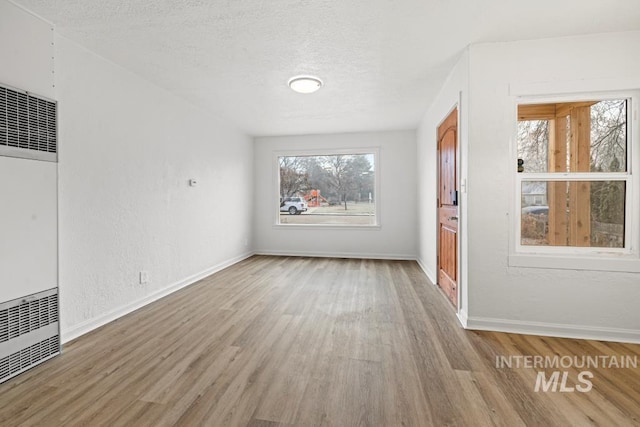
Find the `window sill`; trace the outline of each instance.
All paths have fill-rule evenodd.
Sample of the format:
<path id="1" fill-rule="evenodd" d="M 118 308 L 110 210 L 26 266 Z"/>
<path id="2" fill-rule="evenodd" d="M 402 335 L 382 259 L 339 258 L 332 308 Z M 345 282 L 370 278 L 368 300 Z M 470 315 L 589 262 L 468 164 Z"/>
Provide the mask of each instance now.
<path id="1" fill-rule="evenodd" d="M 574 270 L 597 271 L 623 272 L 640 273 L 640 260 L 636 255 L 622 254 L 594 254 L 575 256 L 576 255 L 543 254 L 511 254 L 508 258 L 508 263 L 509 267 L 539 268 L 552 269 Z"/>
<path id="2" fill-rule="evenodd" d="M 273 224 L 274 229 L 306 230 L 363 230 L 378 231 L 382 228 L 379 224 L 375 225 L 348 225 L 326 224 Z"/>

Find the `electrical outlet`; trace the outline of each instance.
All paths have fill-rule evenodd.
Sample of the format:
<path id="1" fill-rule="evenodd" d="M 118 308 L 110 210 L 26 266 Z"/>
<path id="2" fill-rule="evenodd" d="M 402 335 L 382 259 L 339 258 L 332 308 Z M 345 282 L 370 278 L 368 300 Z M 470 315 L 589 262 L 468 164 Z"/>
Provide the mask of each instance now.
<path id="1" fill-rule="evenodd" d="M 149 272 L 147 271 L 141 271 L 139 275 L 139 283 L 141 284 L 145 284 L 149 282 Z"/>

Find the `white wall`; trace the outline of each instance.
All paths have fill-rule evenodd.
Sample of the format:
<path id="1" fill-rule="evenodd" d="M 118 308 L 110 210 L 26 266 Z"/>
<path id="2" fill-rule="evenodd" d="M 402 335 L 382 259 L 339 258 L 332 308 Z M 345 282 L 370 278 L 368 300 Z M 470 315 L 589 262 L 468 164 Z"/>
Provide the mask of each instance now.
<path id="1" fill-rule="evenodd" d="M 58 203 L 59 215 L 59 274 L 55 266 L 56 254 L 44 265 L 33 264 L 20 287 L 30 289 L 32 276 L 59 276 L 62 340 L 66 341 L 250 254 L 252 229 L 253 143 L 250 138 L 199 109 L 62 37 L 57 36 L 50 24 L 5 1 L 0 0 L 0 57 L 5 58 L 0 69 L 0 82 L 57 100 L 59 124 Z M 31 190 L 37 186 L 38 173 L 30 165 L 44 165 L 55 172 L 41 187 L 56 190 L 55 164 L 17 159 L 5 159 L 0 166 L 0 177 L 3 183 L 14 182 L 17 167 L 33 179 L 20 181 Z M 3 203 L 32 210 L 27 220 L 36 225 L 44 221 L 55 224 L 55 218 L 39 216 L 24 195 L 15 193 L 21 186 L 13 185 L 3 190 Z M 2 230 L 2 248 L 25 248 L 25 239 Z M 31 253 L 51 252 L 50 238 Z M 139 273 L 142 269 L 149 272 L 150 283 L 139 285 Z M 1 272 L 15 276 L 15 271 L 4 266 Z M 190 178 L 198 179 L 197 187 L 187 186 Z M 10 213 L 5 212 L 0 218 L 5 224 Z"/>
<path id="2" fill-rule="evenodd" d="M 470 49 L 470 81 L 468 177 L 469 189 L 467 204 L 469 257 L 468 262 L 468 321 L 471 328 L 509 330 L 570 336 L 640 341 L 640 317 L 637 310 L 640 297 L 640 274 L 633 273 L 562 269 L 514 267 L 509 261 L 509 239 L 513 239 L 508 215 L 513 209 L 515 163 L 511 160 L 510 147 L 514 131 L 515 93 L 536 95 L 612 89 L 640 89 L 640 57 L 634 53 L 640 44 L 640 32 L 632 32 L 530 41 L 473 45 Z M 591 268 L 607 266 L 602 260 L 595 259 L 590 262 Z"/>
<path id="3" fill-rule="evenodd" d="M 56 37 L 56 81 L 60 121 L 60 279 L 63 339 L 67 340 L 245 256 L 250 252 L 252 204 L 252 140 L 199 109 L 62 37 Z M 139 285 L 139 271 L 149 272 L 150 283 Z M 197 187 L 189 187 L 188 180 L 197 179 Z"/>
<path id="4" fill-rule="evenodd" d="M 437 200 L 438 196 L 437 177 L 438 170 L 437 147 L 437 128 L 456 105 L 458 109 L 459 170 L 458 174 L 459 178 L 466 178 L 466 164 L 468 141 L 468 90 L 469 76 L 468 51 L 465 50 L 452 70 L 440 91 L 424 116 L 417 130 L 417 144 L 418 192 L 421 196 L 418 203 L 419 227 L 418 262 L 433 283 L 437 282 L 437 241 L 438 237 L 437 216 Z M 466 208 L 467 194 L 461 190 L 459 200 L 459 234 L 462 238 L 460 245 L 460 257 L 466 261 Z M 467 305 L 466 269 L 462 269 L 459 284 L 460 295 L 459 302 L 459 310 L 465 314 Z"/>
<path id="5" fill-rule="evenodd" d="M 394 131 L 389 132 L 294 136 L 256 138 L 254 148 L 256 211 L 254 222 L 254 247 L 257 253 L 357 257 L 415 259 L 417 252 L 417 216 L 416 170 L 415 153 L 416 148 L 415 131 Z M 316 228 L 298 228 L 275 225 L 275 213 L 278 203 L 277 168 L 273 153 L 278 151 L 359 148 L 366 148 L 379 147 L 378 172 L 377 177 L 380 182 L 380 194 L 376 195 L 378 199 L 380 227 L 356 229 Z"/>

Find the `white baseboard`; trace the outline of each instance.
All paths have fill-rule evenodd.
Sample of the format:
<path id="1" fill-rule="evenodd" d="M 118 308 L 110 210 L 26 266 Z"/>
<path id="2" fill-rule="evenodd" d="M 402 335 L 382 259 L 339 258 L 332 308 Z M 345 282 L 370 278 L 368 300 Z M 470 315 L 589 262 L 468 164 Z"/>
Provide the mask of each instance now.
<path id="1" fill-rule="evenodd" d="M 521 321 L 491 318 L 467 317 L 465 329 L 474 330 L 481 330 L 523 334 L 566 338 L 581 339 L 630 343 L 640 343 L 640 331 L 638 330 L 572 325 Z"/>
<path id="2" fill-rule="evenodd" d="M 203 271 L 190 276 L 142 298 L 126 305 L 113 310 L 101 315 L 64 329 L 61 332 L 61 341 L 63 344 L 134 311 L 157 300 L 177 291 L 219 271 L 254 255 L 254 252 L 248 252 L 217 264 Z"/>
<path id="3" fill-rule="evenodd" d="M 456 314 L 457 317 L 462 326 L 466 329 L 470 329 L 468 326 L 468 315 L 466 311 L 467 310 L 460 309 Z"/>
<path id="4" fill-rule="evenodd" d="M 306 251 L 290 251 L 268 250 L 257 250 L 254 255 L 283 256 L 312 257 L 331 258 L 343 258 L 366 259 L 377 259 L 400 260 L 416 260 L 415 255 L 389 254 L 367 253 L 328 252 Z"/>
<path id="5" fill-rule="evenodd" d="M 434 286 L 437 282 L 435 274 L 427 267 L 423 260 L 419 257 L 417 257 L 416 260 L 418 264 L 423 271 L 431 282 Z"/>

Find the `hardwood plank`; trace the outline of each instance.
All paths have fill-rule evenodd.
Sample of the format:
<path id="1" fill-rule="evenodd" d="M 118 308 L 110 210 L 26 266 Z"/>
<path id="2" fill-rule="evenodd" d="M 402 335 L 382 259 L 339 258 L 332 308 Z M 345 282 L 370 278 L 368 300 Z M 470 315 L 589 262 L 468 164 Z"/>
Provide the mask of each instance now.
<path id="1" fill-rule="evenodd" d="M 415 262 L 405 261 L 323 259 L 255 256 L 66 344 L 62 356 L 0 385 L 0 425 L 93 426 L 357 426 L 485 426 L 640 425 L 640 369 L 593 369 L 593 389 L 585 394 L 534 391 L 539 368 L 497 368 L 496 357 L 602 355 L 640 357 L 639 345 L 468 331 L 461 329 L 445 297 L 429 282 Z M 574 386 L 581 368 L 575 366 L 566 369 Z"/>
<path id="2" fill-rule="evenodd" d="M 568 242 L 567 196 L 567 186 L 566 182 L 547 182 L 549 214 L 548 215 L 548 236 L 549 244 L 553 246 L 567 246 Z M 549 172 L 567 172 L 567 121 L 566 117 L 559 117 L 549 122 L 549 146 L 548 151 L 549 161 L 548 168 Z"/>
<path id="3" fill-rule="evenodd" d="M 510 403 L 510 400 L 502 389 L 497 381 L 489 375 L 483 372 L 477 372 L 475 371 L 470 374 L 471 378 L 480 395 L 489 409 L 492 424 L 506 427 L 525 426 L 526 424 L 522 418 Z"/>
<path id="4" fill-rule="evenodd" d="M 283 426 L 283 424 L 266 420 L 262 420 L 253 418 L 247 425 L 247 427 L 276 427 Z"/>
<path id="5" fill-rule="evenodd" d="M 571 114 L 572 110 L 578 108 L 587 108 L 599 102 L 597 101 L 585 101 L 581 102 L 573 102 L 556 104 L 556 115 L 559 117 L 564 117 Z"/>
<path id="6" fill-rule="evenodd" d="M 518 107 L 518 121 L 531 120 L 553 120 L 556 116 L 556 104 L 519 104 Z"/>
<path id="7" fill-rule="evenodd" d="M 569 208 L 570 220 L 570 245 L 577 246 L 591 246 L 591 221 L 590 192 L 590 182 L 586 181 L 570 182 L 569 190 L 570 196 Z M 573 108 L 570 113 L 570 168 L 570 172 L 590 172 L 590 131 L 591 127 L 590 110 L 588 106 Z"/>

